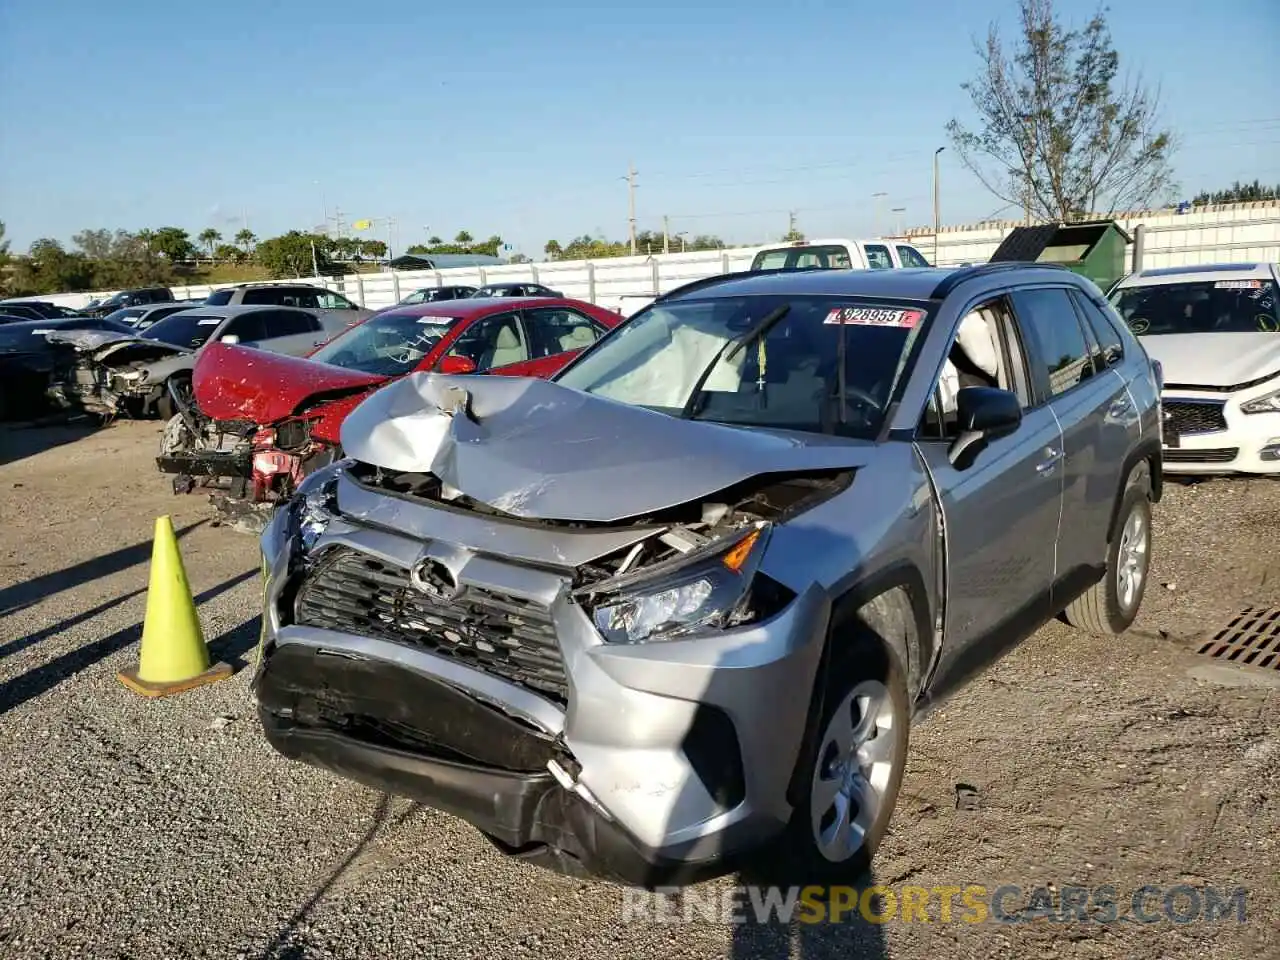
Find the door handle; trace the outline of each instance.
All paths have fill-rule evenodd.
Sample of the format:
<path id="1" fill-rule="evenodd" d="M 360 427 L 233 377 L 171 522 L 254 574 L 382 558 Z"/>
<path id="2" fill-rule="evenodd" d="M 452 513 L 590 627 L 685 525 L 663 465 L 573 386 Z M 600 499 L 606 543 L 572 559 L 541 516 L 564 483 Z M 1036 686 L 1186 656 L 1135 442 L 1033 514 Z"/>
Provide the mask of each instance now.
<path id="1" fill-rule="evenodd" d="M 1063 451 L 1051 448 L 1047 448 L 1045 452 L 1046 459 L 1045 459 L 1035 467 L 1037 474 L 1045 475 L 1049 474 L 1063 458 Z"/>

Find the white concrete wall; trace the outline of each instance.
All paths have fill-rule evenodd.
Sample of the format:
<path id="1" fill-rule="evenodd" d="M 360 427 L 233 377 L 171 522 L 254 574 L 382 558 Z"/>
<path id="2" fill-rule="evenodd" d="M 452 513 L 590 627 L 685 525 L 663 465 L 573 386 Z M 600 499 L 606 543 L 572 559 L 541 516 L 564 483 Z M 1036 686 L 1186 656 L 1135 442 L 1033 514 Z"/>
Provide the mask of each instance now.
<path id="1" fill-rule="evenodd" d="M 1280 262 L 1280 201 L 1263 201 L 1254 203 L 1202 207 L 1185 214 L 1168 211 L 1139 211 L 1120 214 L 1116 218 L 1131 235 L 1138 224 L 1143 224 L 1145 232 L 1143 266 L 1149 268 L 1224 262 Z M 943 228 L 938 235 L 936 263 L 943 266 L 985 262 L 995 251 L 999 243 L 1023 221 L 1001 221 L 987 224 Z M 934 231 L 922 228 L 908 231 L 913 244 L 934 262 Z"/>
<path id="2" fill-rule="evenodd" d="M 538 281 L 571 297 L 587 300 L 629 315 L 653 297 L 691 280 L 748 268 L 757 246 L 722 250 L 604 259 L 426 271 L 402 271 L 305 281 L 322 283 L 371 308 L 387 307 L 420 287 L 512 281 Z M 1145 226 L 1144 267 L 1156 267 L 1219 262 L 1262 261 L 1280 262 L 1280 201 L 1201 208 L 1183 215 L 1168 211 L 1126 213 L 1116 217 L 1131 234 L 1139 222 Z M 933 230 L 908 230 L 909 241 L 931 260 L 943 266 L 986 262 L 1002 240 L 1020 221 L 943 228 L 939 233 L 935 258 Z M 89 294 L 63 294 L 44 298 L 75 308 L 114 291 Z M 204 298 L 214 286 L 174 287 L 177 298 Z"/>

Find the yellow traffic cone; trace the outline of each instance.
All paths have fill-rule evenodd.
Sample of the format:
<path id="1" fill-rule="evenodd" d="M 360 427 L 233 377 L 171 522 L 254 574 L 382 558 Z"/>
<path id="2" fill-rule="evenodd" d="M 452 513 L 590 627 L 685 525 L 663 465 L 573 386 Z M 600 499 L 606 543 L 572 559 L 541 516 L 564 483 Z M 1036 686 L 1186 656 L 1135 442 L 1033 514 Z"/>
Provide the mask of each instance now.
<path id="1" fill-rule="evenodd" d="M 231 676 L 233 671 L 228 663 L 210 664 L 210 658 L 184 568 L 171 519 L 168 515 L 156 519 L 147 602 L 138 667 L 118 672 L 118 679 L 128 687 L 143 696 L 156 697 L 180 692 Z"/>

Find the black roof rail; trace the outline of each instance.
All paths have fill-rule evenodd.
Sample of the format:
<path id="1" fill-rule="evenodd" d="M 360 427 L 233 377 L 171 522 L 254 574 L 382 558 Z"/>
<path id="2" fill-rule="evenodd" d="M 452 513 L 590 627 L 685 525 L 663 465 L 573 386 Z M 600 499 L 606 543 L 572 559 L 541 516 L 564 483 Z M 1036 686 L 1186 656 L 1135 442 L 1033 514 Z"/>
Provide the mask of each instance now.
<path id="1" fill-rule="evenodd" d="M 807 266 L 803 267 L 777 268 L 740 271 L 710 276 L 689 282 L 656 297 L 652 303 L 662 302 L 677 296 L 723 283 L 747 278 L 804 272 L 811 272 L 825 268 Z"/>
<path id="2" fill-rule="evenodd" d="M 1065 265 L 1057 263 L 1040 263 L 1032 261 L 1001 261 L 963 267 L 953 271 L 941 281 L 931 294 L 931 299 L 943 299 L 960 284 L 978 277 L 1031 268 L 1056 270 L 1071 273 Z"/>

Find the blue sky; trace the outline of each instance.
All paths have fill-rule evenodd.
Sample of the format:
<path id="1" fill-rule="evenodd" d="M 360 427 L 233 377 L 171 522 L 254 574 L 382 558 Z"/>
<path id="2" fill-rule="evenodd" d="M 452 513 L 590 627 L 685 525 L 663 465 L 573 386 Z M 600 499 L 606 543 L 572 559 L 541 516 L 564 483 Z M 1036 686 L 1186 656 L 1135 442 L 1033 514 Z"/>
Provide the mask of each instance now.
<path id="1" fill-rule="evenodd" d="M 398 248 L 464 228 L 481 237 L 497 233 L 536 257 L 546 240 L 589 233 L 624 239 L 627 227 L 626 169 L 635 162 L 639 226 L 709 233 L 735 243 L 771 239 L 785 230 L 790 209 L 808 235 L 854 235 L 931 222 L 931 164 L 948 118 L 969 116 L 961 84 L 978 65 L 971 42 L 993 19 L 1012 26 L 1015 0 L 880 2 L 714 0 L 616 5 L 558 0 L 474 3 L 326 0 L 192 3 L 152 0 L 5 0 L 0 5 L 0 215 L 16 250 L 44 235 L 65 240 L 79 228 L 175 225 L 235 233 L 244 217 L 259 236 L 314 226 L 337 206 L 347 218 L 396 217 Z M 1166 120 L 1184 138 L 1175 169 L 1186 196 L 1240 179 L 1280 181 L 1280 4 L 1275 0 L 1122 0 L 1109 16 L 1125 66 L 1160 84 Z M 958 224 L 988 217 L 1004 205 L 971 179 L 948 149 L 941 166 L 943 221 Z M 1095 9 L 1088 0 L 1058 0 L 1061 13 L 1078 24 Z"/>

